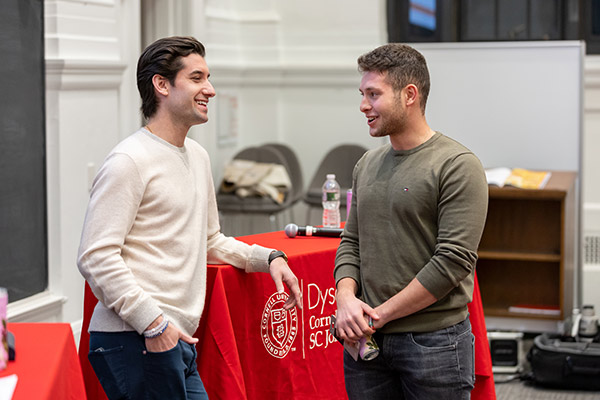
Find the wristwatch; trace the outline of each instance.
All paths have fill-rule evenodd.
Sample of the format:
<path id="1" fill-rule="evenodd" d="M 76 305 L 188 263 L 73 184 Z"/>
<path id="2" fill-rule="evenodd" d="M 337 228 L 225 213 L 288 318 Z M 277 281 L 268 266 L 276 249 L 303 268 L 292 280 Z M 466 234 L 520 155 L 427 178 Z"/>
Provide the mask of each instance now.
<path id="1" fill-rule="evenodd" d="M 273 260 L 279 257 L 283 257 L 286 262 L 288 261 L 288 257 L 287 256 L 283 251 L 278 250 L 270 253 L 268 260 L 268 264 L 270 265 Z"/>

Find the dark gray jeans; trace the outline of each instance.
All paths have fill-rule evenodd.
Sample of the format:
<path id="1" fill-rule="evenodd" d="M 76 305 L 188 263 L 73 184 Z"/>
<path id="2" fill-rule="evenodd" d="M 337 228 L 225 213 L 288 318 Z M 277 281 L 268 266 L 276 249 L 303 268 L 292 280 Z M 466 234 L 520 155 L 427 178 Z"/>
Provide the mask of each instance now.
<path id="1" fill-rule="evenodd" d="M 345 386 L 350 400 L 361 399 L 379 400 L 390 399 L 440 400 L 447 399 L 469 399 L 475 381 L 474 366 L 474 339 L 468 317 L 465 321 L 441 330 L 425 333 L 375 334 L 374 338 L 380 348 L 380 355 L 371 361 L 355 360 L 345 351 L 344 353 Z"/>
<path id="2" fill-rule="evenodd" d="M 136 332 L 90 332 L 90 350 L 88 357 L 97 377 L 109 399 L 178 399 L 209 400 L 197 370 L 196 363 L 197 354 L 195 347 L 180 340 L 175 348 L 164 352 L 156 353 L 146 352 L 144 337 Z"/>

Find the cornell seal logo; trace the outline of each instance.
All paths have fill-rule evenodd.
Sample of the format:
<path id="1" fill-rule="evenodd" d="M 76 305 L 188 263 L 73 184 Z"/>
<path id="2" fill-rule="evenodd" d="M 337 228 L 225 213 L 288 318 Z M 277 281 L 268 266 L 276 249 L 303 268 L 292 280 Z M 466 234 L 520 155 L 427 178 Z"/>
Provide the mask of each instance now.
<path id="1" fill-rule="evenodd" d="M 261 336 L 264 346 L 268 353 L 277 358 L 284 358 L 290 350 L 298 332 L 298 322 L 296 308 L 290 310 L 286 310 L 282 307 L 289 297 L 288 293 L 275 293 L 269 297 L 265 305 L 261 318 Z"/>

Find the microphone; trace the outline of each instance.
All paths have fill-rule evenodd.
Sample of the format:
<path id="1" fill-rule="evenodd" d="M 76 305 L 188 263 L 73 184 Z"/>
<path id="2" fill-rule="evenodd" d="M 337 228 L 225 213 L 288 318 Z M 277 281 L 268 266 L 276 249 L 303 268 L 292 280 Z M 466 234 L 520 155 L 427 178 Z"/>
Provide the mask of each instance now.
<path id="1" fill-rule="evenodd" d="M 291 223 L 285 227 L 285 232 L 288 237 L 293 238 L 297 236 L 312 236 L 331 237 L 335 237 L 339 238 L 343 231 L 343 229 L 339 228 L 320 228 L 311 226 L 301 227 L 295 224 Z"/>

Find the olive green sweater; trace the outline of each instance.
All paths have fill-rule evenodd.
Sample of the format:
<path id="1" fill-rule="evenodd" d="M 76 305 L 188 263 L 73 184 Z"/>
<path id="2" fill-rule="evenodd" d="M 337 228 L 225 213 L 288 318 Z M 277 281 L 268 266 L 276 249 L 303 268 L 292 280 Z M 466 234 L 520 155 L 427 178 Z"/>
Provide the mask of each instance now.
<path id="1" fill-rule="evenodd" d="M 421 284 L 439 300 L 435 303 L 417 313 L 389 322 L 380 330 L 385 333 L 406 332 L 425 332 L 441 329 L 463 321 L 467 316 L 467 304 L 472 300 L 474 270 L 477 257 L 477 250 L 487 214 L 488 188 L 483 167 L 477 157 L 463 145 L 437 132 L 431 139 L 416 148 L 405 151 L 395 151 L 389 144 L 369 151 L 356 164 L 353 174 L 353 195 L 350 213 L 336 257 L 334 274 L 336 282 L 345 277 L 354 278 L 359 286 L 358 296 L 372 307 L 378 306 L 402 290 L 416 277 Z"/>

